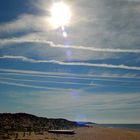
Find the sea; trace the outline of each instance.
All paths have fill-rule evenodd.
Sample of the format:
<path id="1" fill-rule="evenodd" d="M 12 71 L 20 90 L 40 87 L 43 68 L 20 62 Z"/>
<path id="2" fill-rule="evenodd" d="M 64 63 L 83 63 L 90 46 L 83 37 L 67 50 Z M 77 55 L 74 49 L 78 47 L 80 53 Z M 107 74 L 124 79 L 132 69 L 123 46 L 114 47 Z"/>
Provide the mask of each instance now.
<path id="1" fill-rule="evenodd" d="M 140 130 L 140 124 L 100 124 L 100 126 L 108 127 L 113 128 L 122 128 L 134 130 Z"/>

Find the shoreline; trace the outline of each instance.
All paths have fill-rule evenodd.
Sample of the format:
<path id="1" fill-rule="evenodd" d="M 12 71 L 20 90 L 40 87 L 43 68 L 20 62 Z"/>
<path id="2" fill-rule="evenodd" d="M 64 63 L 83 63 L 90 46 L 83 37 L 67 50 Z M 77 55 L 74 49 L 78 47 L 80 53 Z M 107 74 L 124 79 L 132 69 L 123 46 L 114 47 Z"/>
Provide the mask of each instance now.
<path id="1" fill-rule="evenodd" d="M 117 128 L 122 129 L 133 130 L 131 131 L 135 130 L 140 131 L 140 124 L 97 124 L 97 126 L 105 127 L 110 128 Z"/>

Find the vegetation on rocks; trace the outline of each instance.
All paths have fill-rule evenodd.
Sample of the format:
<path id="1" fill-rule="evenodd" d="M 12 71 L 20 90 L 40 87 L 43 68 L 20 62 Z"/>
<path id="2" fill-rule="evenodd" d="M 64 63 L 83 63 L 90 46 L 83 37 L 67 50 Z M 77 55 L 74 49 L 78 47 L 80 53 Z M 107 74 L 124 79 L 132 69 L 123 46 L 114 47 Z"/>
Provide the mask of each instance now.
<path id="1" fill-rule="evenodd" d="M 1 131 L 4 130 L 21 131 L 42 131 L 46 130 L 46 131 L 50 129 L 68 129 L 73 128 L 78 126 L 79 125 L 75 122 L 69 121 L 65 119 L 52 119 L 40 117 L 35 116 L 30 114 L 22 113 L 10 114 L 12 113 L 1 113 L 0 116 L 0 127 Z"/>

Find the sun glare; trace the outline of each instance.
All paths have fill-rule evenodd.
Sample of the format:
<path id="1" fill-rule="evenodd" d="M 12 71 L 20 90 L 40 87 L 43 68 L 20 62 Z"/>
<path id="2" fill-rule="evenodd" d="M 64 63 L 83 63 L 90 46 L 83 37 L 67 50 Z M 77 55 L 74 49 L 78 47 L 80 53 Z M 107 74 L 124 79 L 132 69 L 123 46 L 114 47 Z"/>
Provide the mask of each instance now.
<path id="1" fill-rule="evenodd" d="M 58 28 L 58 27 L 62 27 L 68 25 L 70 21 L 71 16 L 71 12 L 69 6 L 62 2 L 57 2 L 56 4 L 55 2 L 50 10 L 51 17 L 50 20 L 52 26 Z"/>

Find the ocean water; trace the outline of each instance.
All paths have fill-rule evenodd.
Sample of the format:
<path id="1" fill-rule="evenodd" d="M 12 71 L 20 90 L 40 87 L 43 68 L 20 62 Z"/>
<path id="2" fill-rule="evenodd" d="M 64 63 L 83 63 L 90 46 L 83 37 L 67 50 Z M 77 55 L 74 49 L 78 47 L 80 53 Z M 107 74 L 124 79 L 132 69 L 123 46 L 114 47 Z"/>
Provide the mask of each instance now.
<path id="1" fill-rule="evenodd" d="M 100 124 L 100 126 L 110 127 L 115 128 L 122 128 L 134 130 L 140 130 L 140 124 Z"/>

